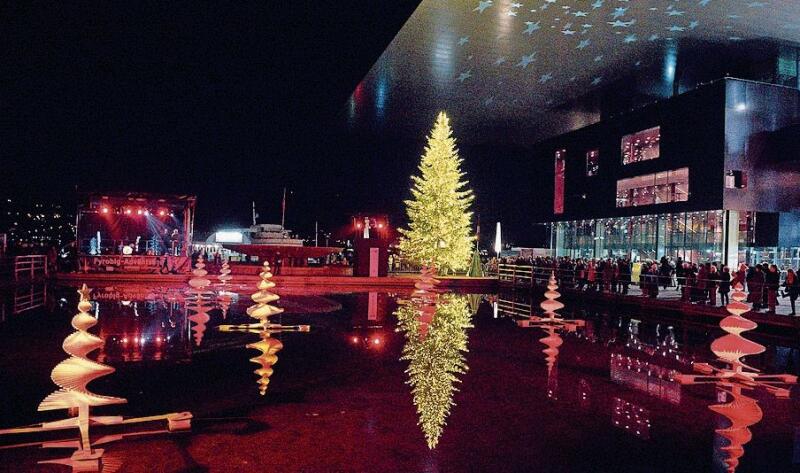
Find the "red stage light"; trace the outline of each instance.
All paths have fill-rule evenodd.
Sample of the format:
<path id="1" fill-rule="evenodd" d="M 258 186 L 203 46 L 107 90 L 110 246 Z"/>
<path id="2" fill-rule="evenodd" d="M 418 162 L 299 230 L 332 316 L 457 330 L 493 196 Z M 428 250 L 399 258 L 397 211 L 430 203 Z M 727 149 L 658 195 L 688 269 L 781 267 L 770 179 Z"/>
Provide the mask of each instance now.
<path id="1" fill-rule="evenodd" d="M 353 344 L 357 344 L 358 342 L 358 337 L 354 336 L 351 339 L 351 340 Z"/>
<path id="2" fill-rule="evenodd" d="M 357 223 L 356 226 L 356 228 L 360 229 L 362 228 L 362 224 L 361 223 Z"/>
<path id="3" fill-rule="evenodd" d="M 373 344 L 376 345 L 380 345 L 381 343 L 381 339 L 377 337 L 373 339 Z"/>
<path id="4" fill-rule="evenodd" d="M 137 215 L 142 215 L 142 209 L 137 209 Z"/>
<path id="5" fill-rule="evenodd" d="M 144 210 L 143 214 L 146 216 L 148 216 L 150 214 L 149 211 L 150 210 Z"/>
<path id="6" fill-rule="evenodd" d="M 385 226 L 384 225 L 383 223 L 378 223 L 377 228 L 381 229 Z"/>
<path id="7" fill-rule="evenodd" d="M 160 210 L 159 213 L 160 216 L 164 216 L 166 215 L 166 211 L 164 210 Z"/>
<path id="8" fill-rule="evenodd" d="M 125 209 L 125 214 L 131 214 L 132 210 L 131 212 L 131 209 Z"/>
<path id="9" fill-rule="evenodd" d="M 103 207 L 102 209 L 102 213 L 106 214 L 109 213 L 109 209 L 107 207 Z"/>

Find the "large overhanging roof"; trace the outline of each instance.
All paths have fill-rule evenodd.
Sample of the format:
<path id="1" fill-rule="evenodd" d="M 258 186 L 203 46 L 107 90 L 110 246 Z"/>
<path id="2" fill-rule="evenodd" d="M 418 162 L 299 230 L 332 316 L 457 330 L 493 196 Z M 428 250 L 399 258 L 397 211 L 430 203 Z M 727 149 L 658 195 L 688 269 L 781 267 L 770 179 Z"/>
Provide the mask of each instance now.
<path id="1" fill-rule="evenodd" d="M 404 129 L 415 134 L 430 128 L 439 109 L 446 109 L 451 115 L 458 135 L 474 138 L 492 128 L 543 120 L 545 111 L 598 89 L 638 67 L 661 67 L 665 75 L 674 74 L 675 48 L 678 41 L 699 40 L 733 45 L 754 39 L 769 38 L 800 42 L 800 1 L 796 0 L 463 0 L 423 0 L 417 9 L 354 92 L 348 105 L 348 119 L 353 127 L 376 126 L 394 130 Z"/>

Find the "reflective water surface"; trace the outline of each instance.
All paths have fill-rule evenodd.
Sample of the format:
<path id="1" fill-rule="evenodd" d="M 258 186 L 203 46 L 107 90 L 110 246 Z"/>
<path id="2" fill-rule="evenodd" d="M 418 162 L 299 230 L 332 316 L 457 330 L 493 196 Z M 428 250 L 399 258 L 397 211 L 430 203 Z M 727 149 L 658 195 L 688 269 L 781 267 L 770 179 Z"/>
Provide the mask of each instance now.
<path id="1" fill-rule="evenodd" d="M 252 323 L 245 311 L 256 288 L 234 284 L 226 293 L 210 296 L 201 309 L 186 307 L 186 288 L 124 284 L 94 288 L 92 313 L 99 321 L 91 331 L 105 339 L 105 346 L 89 355 L 117 371 L 88 385 L 93 393 L 127 398 L 127 404 L 97 408 L 100 415 L 146 416 L 166 412 L 192 411 L 192 432 L 137 435 L 137 431 L 104 446 L 106 471 L 414 471 L 661 472 L 730 471 L 731 458 L 738 460 L 735 472 L 800 471 L 800 422 L 797 386 L 785 401 L 759 389 L 737 390 L 711 385 L 681 386 L 675 376 L 692 372 L 692 364 L 713 361 L 710 342 L 726 334 L 713 323 L 699 324 L 666 314 L 631 314 L 613 306 L 569 306 L 558 311 L 568 323 L 556 327 L 540 324 L 542 295 L 506 294 L 499 295 L 443 294 L 431 310 L 415 311 L 410 293 L 313 291 L 272 289 L 282 297 L 273 304 L 285 310 L 270 321 L 288 327 L 308 325 L 310 330 L 220 331 L 217 326 Z M 37 405 L 55 389 L 49 374 L 66 356 L 61 346 L 77 308 L 75 288 L 37 286 L 4 293 L 0 313 L 0 429 L 58 419 L 62 413 L 37 412 Z M 756 331 L 745 336 L 767 347 L 765 353 L 746 357 L 747 363 L 768 373 L 797 373 L 800 362 L 796 332 Z M 36 463 L 65 455 L 40 446 L 43 439 L 2 437 L 0 446 L 30 442 L 29 447 L 0 449 L 0 471 L 69 471 L 65 466 Z"/>

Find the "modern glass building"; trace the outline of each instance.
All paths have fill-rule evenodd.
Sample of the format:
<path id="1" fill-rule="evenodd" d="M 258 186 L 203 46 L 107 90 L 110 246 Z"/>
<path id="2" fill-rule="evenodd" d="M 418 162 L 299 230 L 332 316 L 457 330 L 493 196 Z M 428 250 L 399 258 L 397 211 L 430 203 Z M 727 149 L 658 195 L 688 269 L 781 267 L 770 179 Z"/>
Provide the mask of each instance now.
<path id="1" fill-rule="evenodd" d="M 553 162 L 551 246 L 556 256 L 587 257 L 611 257 L 628 256 L 636 260 L 657 259 L 665 255 L 694 262 L 721 261 L 733 266 L 741 262 L 769 261 L 800 267 L 800 93 L 796 88 L 734 79 L 723 79 L 680 95 L 540 143 L 536 152 L 543 160 Z"/>

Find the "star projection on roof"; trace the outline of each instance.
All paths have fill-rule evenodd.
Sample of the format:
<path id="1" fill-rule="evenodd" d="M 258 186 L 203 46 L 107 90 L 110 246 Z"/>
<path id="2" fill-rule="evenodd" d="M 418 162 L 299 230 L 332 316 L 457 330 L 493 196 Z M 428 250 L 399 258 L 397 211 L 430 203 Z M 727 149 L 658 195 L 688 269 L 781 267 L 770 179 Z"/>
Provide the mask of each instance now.
<path id="1" fill-rule="evenodd" d="M 425 123 L 440 107 L 447 107 L 468 134 L 492 124 L 546 117 L 547 111 L 590 93 L 600 85 L 607 87 L 636 68 L 656 71 L 674 66 L 679 41 L 700 41 L 725 47 L 731 43 L 767 38 L 800 43 L 800 1 L 773 2 L 746 0 L 639 0 L 635 1 L 601 0 L 538 0 L 531 2 L 508 0 L 480 0 L 468 2 L 453 0 L 422 0 L 419 6 L 361 83 L 348 108 L 350 124 L 380 120 L 386 123 Z"/>

